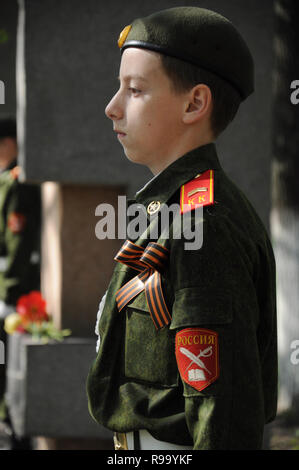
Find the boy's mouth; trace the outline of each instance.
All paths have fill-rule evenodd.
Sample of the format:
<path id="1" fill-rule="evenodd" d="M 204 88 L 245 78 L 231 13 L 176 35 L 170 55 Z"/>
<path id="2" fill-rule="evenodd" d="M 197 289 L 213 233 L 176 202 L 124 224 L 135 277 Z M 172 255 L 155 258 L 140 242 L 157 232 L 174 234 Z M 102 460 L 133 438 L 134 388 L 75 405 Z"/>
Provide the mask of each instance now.
<path id="1" fill-rule="evenodd" d="M 117 134 L 117 137 L 120 138 L 124 137 L 127 135 L 121 131 L 120 131 L 116 129 L 114 130 Z"/>

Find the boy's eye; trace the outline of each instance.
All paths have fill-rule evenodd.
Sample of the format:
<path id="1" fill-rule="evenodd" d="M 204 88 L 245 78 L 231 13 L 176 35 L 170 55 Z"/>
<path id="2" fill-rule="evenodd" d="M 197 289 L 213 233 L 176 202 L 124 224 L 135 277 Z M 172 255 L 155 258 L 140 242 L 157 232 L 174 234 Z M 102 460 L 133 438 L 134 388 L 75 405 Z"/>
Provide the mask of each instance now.
<path id="1" fill-rule="evenodd" d="M 142 91 L 133 87 L 129 87 L 128 90 L 132 92 L 134 94 L 142 93 L 140 92 Z"/>

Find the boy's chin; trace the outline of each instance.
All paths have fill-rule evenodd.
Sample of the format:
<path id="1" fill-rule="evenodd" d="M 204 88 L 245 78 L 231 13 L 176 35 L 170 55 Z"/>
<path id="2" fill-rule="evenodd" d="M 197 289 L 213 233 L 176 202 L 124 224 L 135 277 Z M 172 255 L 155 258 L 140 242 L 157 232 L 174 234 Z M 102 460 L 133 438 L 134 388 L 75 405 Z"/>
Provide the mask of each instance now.
<path id="1" fill-rule="evenodd" d="M 134 163 L 137 163 L 142 164 L 142 160 L 139 155 L 139 159 L 138 156 L 135 152 L 129 150 L 124 147 L 123 149 L 126 156 L 128 160 Z"/>

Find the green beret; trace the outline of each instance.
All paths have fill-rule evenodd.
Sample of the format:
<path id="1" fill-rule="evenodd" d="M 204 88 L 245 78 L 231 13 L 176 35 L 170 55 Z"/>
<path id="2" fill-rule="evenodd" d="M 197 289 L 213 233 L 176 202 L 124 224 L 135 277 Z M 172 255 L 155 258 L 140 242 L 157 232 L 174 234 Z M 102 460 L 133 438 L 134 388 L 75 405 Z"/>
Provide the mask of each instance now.
<path id="1" fill-rule="evenodd" d="M 254 91 L 254 63 L 250 52 L 243 38 L 229 20 L 217 13 L 206 9 L 195 7 L 177 7 L 160 11 L 143 18 L 136 19 L 122 31 L 118 43 L 122 53 L 128 47 L 148 49 L 186 61 L 211 72 L 230 83 L 240 94 L 243 101 Z"/>

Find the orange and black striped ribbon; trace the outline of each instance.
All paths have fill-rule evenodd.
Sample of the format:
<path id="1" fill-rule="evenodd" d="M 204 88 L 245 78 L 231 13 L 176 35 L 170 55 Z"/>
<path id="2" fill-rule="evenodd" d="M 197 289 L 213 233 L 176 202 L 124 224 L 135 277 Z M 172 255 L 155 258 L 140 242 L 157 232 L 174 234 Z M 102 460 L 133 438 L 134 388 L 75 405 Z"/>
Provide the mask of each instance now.
<path id="1" fill-rule="evenodd" d="M 157 243 L 150 242 L 145 249 L 126 239 L 126 241 L 114 259 L 140 272 L 140 273 L 118 290 L 116 294 L 116 300 L 119 312 L 137 295 L 144 290 L 151 317 L 156 328 L 159 329 L 167 325 L 171 321 L 171 317 L 164 299 L 161 280 L 161 274 L 168 260 L 169 250 Z"/>

